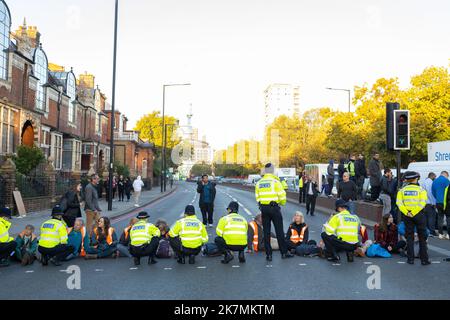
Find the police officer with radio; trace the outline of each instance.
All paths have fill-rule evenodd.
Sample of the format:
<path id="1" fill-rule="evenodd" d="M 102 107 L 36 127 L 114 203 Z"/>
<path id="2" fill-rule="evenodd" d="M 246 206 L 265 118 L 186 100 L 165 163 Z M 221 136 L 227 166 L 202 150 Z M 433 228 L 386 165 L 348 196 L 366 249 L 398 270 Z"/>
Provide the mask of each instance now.
<path id="1" fill-rule="evenodd" d="M 426 222 L 426 218 L 424 210 L 427 199 L 427 191 L 422 188 L 418 183 L 420 176 L 418 172 L 407 171 L 404 175 L 404 180 L 406 180 L 406 185 L 398 191 L 396 204 L 398 208 L 403 215 L 403 220 L 405 224 L 406 231 L 408 264 L 414 264 L 414 236 L 415 230 L 416 228 L 419 240 L 419 254 L 422 265 L 427 265 L 431 264 L 428 256 Z"/>
<path id="2" fill-rule="evenodd" d="M 282 259 L 294 257 L 288 250 L 284 235 L 283 219 L 280 206 L 284 206 L 286 203 L 286 193 L 283 186 L 278 177 L 274 175 L 275 167 L 269 162 L 265 167 L 265 176 L 256 184 L 255 191 L 256 200 L 259 205 L 262 215 L 264 235 L 264 241 L 267 261 L 272 261 L 272 248 L 270 243 L 271 235 L 271 225 L 273 221 Z"/>

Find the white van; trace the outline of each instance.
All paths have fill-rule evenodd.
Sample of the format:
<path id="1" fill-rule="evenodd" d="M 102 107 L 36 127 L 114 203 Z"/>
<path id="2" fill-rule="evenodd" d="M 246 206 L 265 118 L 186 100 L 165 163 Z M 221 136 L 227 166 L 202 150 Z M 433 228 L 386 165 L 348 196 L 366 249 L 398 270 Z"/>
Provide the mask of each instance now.
<path id="1" fill-rule="evenodd" d="M 257 182 L 262 178 L 261 175 L 257 174 L 253 174 L 249 175 L 247 179 L 244 183 L 246 185 L 256 185 Z"/>
<path id="2" fill-rule="evenodd" d="M 446 171 L 450 173 L 450 161 L 437 161 L 435 162 L 413 162 L 409 164 L 407 171 L 414 171 L 419 173 L 420 174 L 420 178 L 419 182 L 422 183 L 424 182 L 430 172 L 434 172 L 438 177 L 442 171 Z"/>

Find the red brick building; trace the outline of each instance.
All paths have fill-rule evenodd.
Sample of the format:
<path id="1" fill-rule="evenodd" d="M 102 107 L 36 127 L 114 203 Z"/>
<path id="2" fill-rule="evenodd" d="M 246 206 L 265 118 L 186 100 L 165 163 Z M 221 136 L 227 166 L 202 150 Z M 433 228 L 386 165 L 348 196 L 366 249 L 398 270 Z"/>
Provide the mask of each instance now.
<path id="1" fill-rule="evenodd" d="M 77 78 L 73 71 L 49 62 L 44 46 L 40 42 L 40 34 L 36 27 L 27 27 L 25 22 L 15 32 L 11 32 L 11 14 L 4 0 L 0 0 L 0 156 L 14 154 L 20 144 L 39 146 L 58 171 L 85 174 L 92 170 L 101 174 L 107 170 L 110 154 L 109 139 L 111 112 L 106 97 L 95 83 L 95 76 L 88 74 L 82 74 Z M 116 111 L 115 136 L 117 140 L 115 147 L 115 160 L 128 165 L 132 176 L 141 175 L 145 178 L 153 178 L 153 146 L 140 140 L 138 132 L 127 130 L 127 117 Z"/>

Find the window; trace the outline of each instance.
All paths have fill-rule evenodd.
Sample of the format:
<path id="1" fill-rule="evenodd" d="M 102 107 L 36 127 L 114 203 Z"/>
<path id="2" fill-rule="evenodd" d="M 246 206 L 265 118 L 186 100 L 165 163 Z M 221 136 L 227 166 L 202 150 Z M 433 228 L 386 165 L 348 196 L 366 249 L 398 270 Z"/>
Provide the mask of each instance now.
<path id="1" fill-rule="evenodd" d="M 0 153 L 5 154 L 15 153 L 15 134 L 14 136 L 15 128 L 15 116 L 16 118 L 15 112 L 11 109 L 4 107 L 0 107 L 0 138 L 1 136 L 0 143 Z"/>
<path id="2" fill-rule="evenodd" d="M 48 80 L 48 61 L 45 52 L 40 48 L 36 48 L 34 56 L 34 74 L 39 80 L 36 95 L 36 109 L 43 111 L 47 111 L 46 104 L 45 86 Z"/>
<path id="3" fill-rule="evenodd" d="M 11 22 L 10 13 L 8 8 L 3 0 L 0 0 L 0 79 L 7 80 L 8 78 L 8 59 L 10 39 L 10 30 Z"/>
<path id="4" fill-rule="evenodd" d="M 76 119 L 76 107 L 75 103 L 76 99 L 76 80 L 74 75 L 71 71 L 68 75 L 67 80 L 67 95 L 70 97 L 69 102 L 69 110 L 68 114 L 69 118 L 69 122 L 74 123 L 75 123 Z"/>
<path id="5" fill-rule="evenodd" d="M 53 137 L 52 142 L 52 154 L 54 159 L 54 163 L 55 169 L 60 170 L 62 167 L 63 144 L 63 140 L 61 135 L 54 134 L 52 137 Z"/>
<path id="6" fill-rule="evenodd" d="M 41 139 L 41 147 L 43 150 L 44 154 L 47 159 L 50 155 L 50 147 L 51 143 L 50 138 L 50 128 L 44 127 L 42 127 L 41 132 L 42 132 Z"/>
<path id="7" fill-rule="evenodd" d="M 82 143 L 79 141 L 75 141 L 75 169 L 77 170 L 81 170 L 81 155 Z"/>

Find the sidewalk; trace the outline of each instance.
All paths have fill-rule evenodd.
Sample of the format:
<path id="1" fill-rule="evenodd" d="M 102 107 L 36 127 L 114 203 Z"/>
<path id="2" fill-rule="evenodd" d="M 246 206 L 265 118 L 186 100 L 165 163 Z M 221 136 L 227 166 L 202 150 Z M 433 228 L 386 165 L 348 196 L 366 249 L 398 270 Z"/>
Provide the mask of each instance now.
<path id="1" fill-rule="evenodd" d="M 31 224 L 36 228 L 35 233 L 39 235 L 39 229 L 42 223 L 49 219 L 51 215 L 51 209 L 32 213 L 28 213 L 25 218 L 13 217 L 12 221 L 12 226 L 10 230 L 10 235 L 14 236 L 21 232 L 25 227 L 26 225 Z M 99 201 L 100 208 L 102 209 L 102 215 L 111 218 L 123 215 L 138 209 L 134 205 L 134 200 L 133 195 L 129 202 L 118 202 L 118 197 L 114 198 L 112 211 L 107 211 L 108 204 L 104 198 Z M 177 189 L 177 185 L 175 183 L 173 189 L 168 188 L 168 190 L 164 193 L 161 192 L 159 187 L 155 187 L 150 191 L 146 191 L 142 192 L 140 200 L 141 207 L 146 206 L 156 201 L 169 195 Z M 82 211 L 83 219 L 85 219 L 85 214 L 83 208 Z"/>

